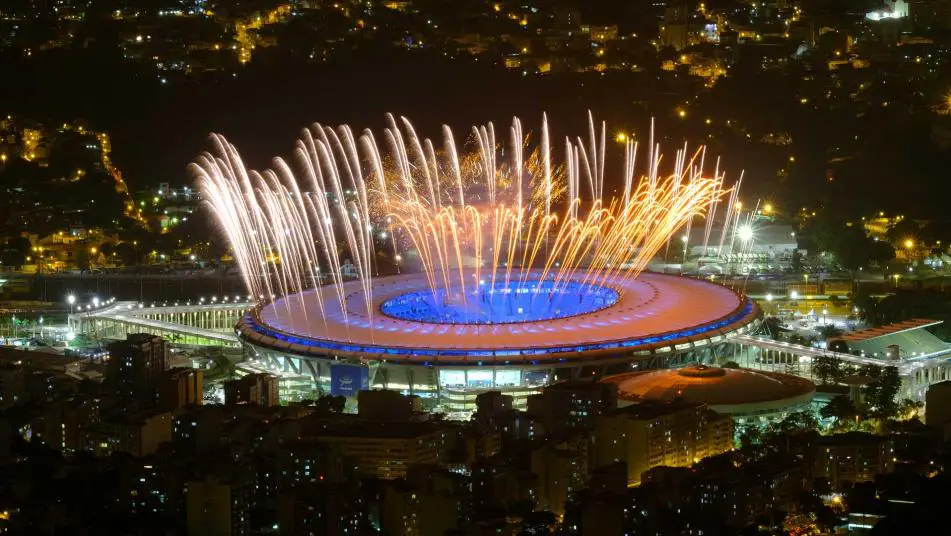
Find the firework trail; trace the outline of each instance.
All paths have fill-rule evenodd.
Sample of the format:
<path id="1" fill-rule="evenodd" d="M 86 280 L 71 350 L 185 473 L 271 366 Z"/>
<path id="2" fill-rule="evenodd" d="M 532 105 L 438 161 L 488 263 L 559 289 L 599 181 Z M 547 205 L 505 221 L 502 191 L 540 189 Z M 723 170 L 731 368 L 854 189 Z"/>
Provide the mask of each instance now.
<path id="1" fill-rule="evenodd" d="M 360 314 L 373 321 L 373 281 L 382 255 L 398 267 L 410 261 L 424 274 L 434 298 L 460 303 L 493 299 L 498 284 L 508 292 L 538 292 L 537 281 L 551 281 L 544 292 L 553 297 L 570 284 L 614 286 L 641 273 L 662 248 L 697 217 L 706 217 L 704 243 L 709 239 L 712 218 L 723 196 L 730 194 L 720 246 L 738 225 L 737 189 L 726 187 L 718 164 L 712 178 L 703 174 L 705 152 L 701 149 L 688 158 L 687 146 L 677 151 L 672 175 L 660 176 L 660 147 L 655 145 L 652 122 L 645 175 L 637 178 L 637 143 L 625 141 L 622 197 L 605 198 L 606 125 L 589 114 L 588 140 L 565 138 L 565 161 L 554 163 L 547 115 L 542 118 L 538 147 L 533 151 L 519 119 L 511 123 L 508 148 L 497 145 L 494 124 L 472 127 L 472 139 L 461 148 L 451 129 L 444 126 L 442 144 L 420 137 L 409 119 L 388 115 L 381 137 L 366 129 L 357 138 L 348 125 L 332 128 L 317 124 L 303 131 L 289 162 L 277 157 L 265 172 L 248 171 L 234 146 L 218 135 L 212 135 L 213 151 L 202 154 L 190 168 L 230 244 L 248 292 L 260 298 L 289 295 L 323 284 L 336 288 L 322 299 L 336 299 L 344 316 L 356 313 L 347 308 L 343 281 L 358 278 L 366 310 Z"/>

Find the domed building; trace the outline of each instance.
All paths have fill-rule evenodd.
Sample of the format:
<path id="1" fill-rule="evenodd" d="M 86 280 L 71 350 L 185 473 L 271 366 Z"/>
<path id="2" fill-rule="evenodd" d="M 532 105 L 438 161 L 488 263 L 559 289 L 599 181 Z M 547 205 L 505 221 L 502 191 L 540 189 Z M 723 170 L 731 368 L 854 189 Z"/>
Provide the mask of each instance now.
<path id="1" fill-rule="evenodd" d="M 815 390 L 814 384 L 806 379 L 782 373 L 694 365 L 682 368 L 629 373 L 607 377 L 603 381 L 617 384 L 619 407 L 641 401 L 672 402 L 676 400 L 705 404 L 714 411 L 732 416 L 737 435 L 749 426 L 761 426 L 781 420 L 791 413 L 809 409 Z"/>

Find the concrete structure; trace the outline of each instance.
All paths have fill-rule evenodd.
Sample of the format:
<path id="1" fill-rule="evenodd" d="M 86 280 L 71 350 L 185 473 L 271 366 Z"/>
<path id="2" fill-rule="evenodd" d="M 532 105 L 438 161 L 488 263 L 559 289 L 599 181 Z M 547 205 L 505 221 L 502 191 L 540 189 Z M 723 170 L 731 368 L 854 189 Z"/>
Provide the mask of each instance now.
<path id="1" fill-rule="evenodd" d="M 731 418 L 712 411 L 702 404 L 679 401 L 672 403 L 662 403 L 645 401 L 620 408 L 598 417 L 594 435 L 594 458 L 596 466 L 620 462 L 627 463 L 628 484 L 638 484 L 644 472 L 653 467 L 659 466 L 686 467 L 698 462 L 702 458 L 726 452 L 733 447 L 733 428 Z"/>
<path id="2" fill-rule="evenodd" d="M 716 413 L 732 417 L 737 436 L 747 427 L 764 426 L 769 423 L 780 421 L 792 412 L 809 410 L 816 387 L 808 380 L 795 376 L 772 372 L 712 367 L 700 365 L 677 369 L 630 373 L 609 377 L 603 381 L 617 385 L 620 406 L 643 401 L 660 402 L 671 402 L 682 401 L 695 404 L 704 404 Z"/>

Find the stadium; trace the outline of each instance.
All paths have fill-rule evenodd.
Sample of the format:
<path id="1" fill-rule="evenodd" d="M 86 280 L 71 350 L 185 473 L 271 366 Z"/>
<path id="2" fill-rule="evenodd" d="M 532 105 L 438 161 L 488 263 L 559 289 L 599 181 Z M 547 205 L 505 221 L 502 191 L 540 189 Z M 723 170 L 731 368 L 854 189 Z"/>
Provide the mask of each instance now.
<path id="1" fill-rule="evenodd" d="M 724 287 L 702 280 L 644 272 L 636 279 L 619 280 L 612 285 L 595 286 L 576 281 L 574 285 L 563 285 L 564 292 L 554 297 L 532 287 L 544 283 L 526 283 L 521 294 L 514 285 L 497 284 L 488 295 L 501 296 L 472 304 L 434 303 L 423 274 L 401 275 L 374 280 L 369 308 L 358 280 L 344 284 L 346 301 L 336 301 L 332 287 L 320 287 L 260 304 L 243 317 L 235 330 L 255 358 L 270 367 L 313 377 L 319 392 L 349 396 L 364 388 L 390 389 L 431 399 L 453 411 L 473 410 L 476 393 L 490 388 L 514 395 L 517 404 L 554 380 L 575 377 L 598 377 L 637 369 L 675 366 L 693 362 L 713 362 L 717 351 L 731 336 L 747 332 L 760 313 L 754 302 Z M 318 302 L 323 302 L 323 315 L 319 314 Z M 376 311 L 371 319 L 365 312 Z"/>
<path id="2" fill-rule="evenodd" d="M 660 174 L 661 152 L 651 142 L 644 175 L 637 174 L 637 144 L 630 139 L 623 144 L 623 172 L 613 179 L 605 179 L 606 124 L 597 125 L 589 113 L 589 140 L 567 138 L 563 163 L 552 162 L 555 149 L 545 116 L 536 141 L 525 134 L 517 117 L 500 143 L 493 123 L 474 128 L 465 143 L 444 126 L 442 143 L 419 137 L 409 120 L 387 115 L 388 125 L 380 137 L 367 130 L 358 135 L 347 125 L 331 128 L 317 124 L 302 132 L 291 163 L 278 158 L 270 170 L 247 170 L 236 148 L 220 136 L 212 136 L 216 152 L 203 154 L 191 168 L 204 198 L 215 213 L 249 292 L 259 303 L 237 323 L 236 333 L 251 355 L 269 369 L 312 379 L 320 394 L 354 396 L 360 389 L 381 388 L 417 395 L 451 411 L 473 409 L 476 393 L 492 388 L 515 396 L 516 404 L 558 378 L 600 375 L 711 360 L 727 338 L 745 332 L 760 313 L 752 301 L 712 282 L 650 273 L 645 269 L 655 257 L 669 255 L 672 241 L 695 224 L 704 228 L 704 243 L 718 249 L 748 248 L 752 215 L 743 216 L 737 186 L 727 186 L 722 171 L 704 172 L 704 151 L 677 150 L 671 175 Z M 717 235 L 711 232 L 716 218 L 728 222 Z"/>

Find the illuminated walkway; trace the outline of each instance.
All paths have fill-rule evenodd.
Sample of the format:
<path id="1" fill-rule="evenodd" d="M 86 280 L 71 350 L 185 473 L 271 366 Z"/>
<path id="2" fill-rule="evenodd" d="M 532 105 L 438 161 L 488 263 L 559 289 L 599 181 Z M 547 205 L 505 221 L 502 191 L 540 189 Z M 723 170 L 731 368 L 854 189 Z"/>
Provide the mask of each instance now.
<path id="1" fill-rule="evenodd" d="M 135 302 L 117 302 L 98 309 L 72 314 L 69 320 L 80 332 L 103 338 L 123 338 L 130 333 L 147 333 L 161 336 L 176 344 L 202 346 L 240 347 L 233 329 L 241 315 L 252 306 L 246 302 L 149 307 Z"/>

